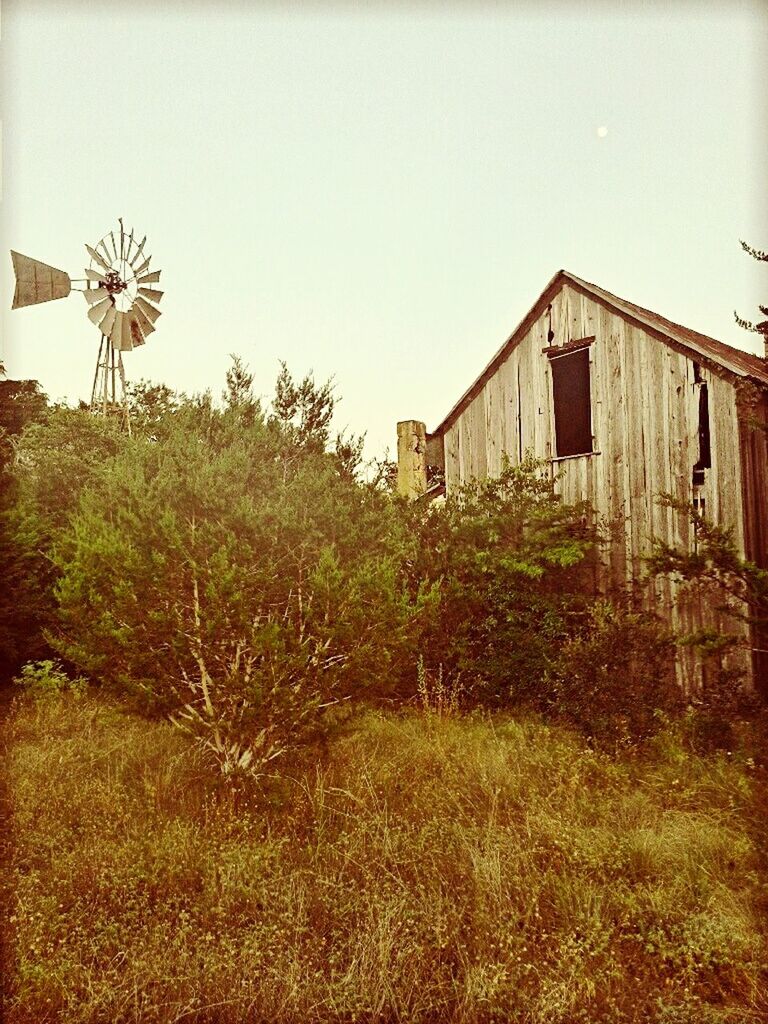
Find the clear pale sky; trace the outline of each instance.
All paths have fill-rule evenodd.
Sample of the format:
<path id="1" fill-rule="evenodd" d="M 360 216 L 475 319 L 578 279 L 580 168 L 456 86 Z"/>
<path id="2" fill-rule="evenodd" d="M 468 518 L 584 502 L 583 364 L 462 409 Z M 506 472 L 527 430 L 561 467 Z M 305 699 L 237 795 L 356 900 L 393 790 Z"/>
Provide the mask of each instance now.
<path id="1" fill-rule="evenodd" d="M 80 296 L 12 312 L 11 248 L 82 277 L 86 250 L 122 218 L 148 239 L 154 269 L 163 269 L 163 315 L 145 347 L 124 357 L 130 379 L 150 378 L 187 391 L 220 390 L 231 351 L 250 363 L 260 394 L 270 396 L 281 358 L 296 375 L 335 376 L 341 401 L 337 423 L 368 434 L 369 455 L 395 446 L 395 421 L 415 417 L 434 427 L 475 377 L 561 267 L 688 326 L 754 352 L 759 344 L 733 324 L 733 309 L 754 320 L 758 301 L 768 302 L 768 268 L 740 252 L 739 237 L 768 249 L 768 5 L 749 3 L 610 4 L 381 4 L 367 5 L 6 0 L 2 6 L 3 195 L 0 216 L 1 357 L 11 378 L 38 378 L 51 398 L 88 399 L 99 338 Z"/>

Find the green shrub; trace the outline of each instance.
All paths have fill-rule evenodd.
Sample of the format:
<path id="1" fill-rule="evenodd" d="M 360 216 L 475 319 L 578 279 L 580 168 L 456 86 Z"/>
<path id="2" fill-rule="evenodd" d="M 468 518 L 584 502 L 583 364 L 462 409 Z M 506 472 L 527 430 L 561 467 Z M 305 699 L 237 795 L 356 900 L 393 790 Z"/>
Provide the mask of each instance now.
<path id="1" fill-rule="evenodd" d="M 667 626 L 655 617 L 643 612 L 632 612 L 605 601 L 598 601 L 587 610 L 582 626 L 562 644 L 541 688 L 542 705 L 557 716 L 578 725 L 587 734 L 599 740 L 639 740 L 649 735 L 658 725 L 658 712 L 682 711 L 682 698 L 674 678 L 674 639 Z"/>
<path id="2" fill-rule="evenodd" d="M 442 671 L 446 680 L 460 680 L 468 702 L 489 706 L 508 706 L 537 700 L 541 680 L 555 659 L 559 646 L 571 635 L 589 598 L 593 572 L 588 560 L 597 538 L 586 506 L 570 507 L 563 504 L 555 492 L 548 465 L 528 457 L 519 467 L 506 464 L 499 478 L 468 484 L 451 493 L 444 504 L 412 511 L 420 546 L 412 570 L 414 580 L 433 597 L 422 610 L 420 643 L 425 664 L 431 672 Z"/>
<path id="3" fill-rule="evenodd" d="M 87 681 L 81 677 L 73 679 L 65 672 L 60 662 L 51 660 L 42 660 L 37 662 L 29 662 L 23 666 L 19 675 L 12 680 L 35 700 L 43 700 L 60 696 L 66 693 L 70 693 L 76 696 L 83 696 L 87 689 Z"/>
<path id="4" fill-rule="evenodd" d="M 384 494 L 355 480 L 349 450 L 328 450 L 328 391 L 313 391 L 309 379 L 297 387 L 283 371 L 275 414 L 267 417 L 249 395 L 250 379 L 241 366 L 235 367 L 224 410 L 215 409 L 208 398 L 188 401 L 166 413 L 160 441 L 138 436 L 115 453 L 88 483 L 54 540 L 52 559 L 56 569 L 57 623 L 49 629 L 50 642 L 65 659 L 119 693 L 130 693 L 144 712 L 168 714 L 200 743 L 225 775 L 269 774 L 277 761 L 330 726 L 350 701 L 395 686 L 403 665 L 412 663 L 412 610 L 417 598 L 407 592 L 401 566 L 411 544 L 398 509 Z"/>

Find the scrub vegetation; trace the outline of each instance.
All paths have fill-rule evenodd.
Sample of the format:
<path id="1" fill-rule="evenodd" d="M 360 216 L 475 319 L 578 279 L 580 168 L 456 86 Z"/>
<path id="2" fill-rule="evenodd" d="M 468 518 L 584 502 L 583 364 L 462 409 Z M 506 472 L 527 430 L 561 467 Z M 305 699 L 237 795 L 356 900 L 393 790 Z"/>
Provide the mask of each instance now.
<path id="1" fill-rule="evenodd" d="M 390 465 L 362 471 L 360 438 L 332 434 L 333 389 L 282 370 L 268 408 L 253 398 L 251 374 L 234 358 L 220 402 L 144 383 L 132 390 L 132 436 L 84 411 L 49 406 L 36 387 L 0 389 L 2 490 L 0 572 L 13 585 L 0 591 L 0 645 L 5 671 L 18 695 L 3 726 L 5 859 L 4 1011 L 11 1024 L 26 1022 L 445 1022 L 751 1024 L 768 1016 L 765 729 L 731 677 L 708 676 L 730 690 L 727 703 L 714 691 L 690 702 L 675 687 L 671 670 L 676 637 L 628 594 L 596 595 L 593 582 L 602 531 L 588 508 L 562 505 L 545 466 L 530 460 L 453 494 L 440 507 L 404 502 L 392 493 Z M 704 533 L 696 564 L 660 551 L 655 569 L 732 586 L 765 587 L 760 571 L 737 560 L 727 535 Z"/>
<path id="2" fill-rule="evenodd" d="M 106 700 L 66 690 L 25 702 L 7 729 L 7 778 L 13 797 L 13 985 L 7 1020 L 16 1022 L 438 1022 L 637 1022 L 758 1024 L 766 1015 L 766 876 L 757 841 L 765 833 L 764 772 L 742 751 L 693 754 L 680 728 L 666 727 L 641 754 L 595 752 L 575 733 L 533 719 L 456 716 L 429 708 L 399 715 L 366 712 L 329 743 L 249 795 L 217 786 L 200 755 L 169 723 L 149 723 Z"/>

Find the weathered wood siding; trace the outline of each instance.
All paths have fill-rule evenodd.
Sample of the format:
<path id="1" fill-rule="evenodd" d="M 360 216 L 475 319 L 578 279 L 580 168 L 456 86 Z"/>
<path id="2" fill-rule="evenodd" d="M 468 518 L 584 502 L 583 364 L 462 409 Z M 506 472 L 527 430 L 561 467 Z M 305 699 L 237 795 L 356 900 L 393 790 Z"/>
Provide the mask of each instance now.
<path id="1" fill-rule="evenodd" d="M 744 510 L 745 535 L 744 542 L 746 556 L 764 570 L 768 567 L 768 395 L 748 383 L 738 389 L 739 428 L 742 465 L 742 498 Z M 768 700 L 768 626 L 753 628 L 753 671 L 756 685 Z"/>
<path id="2" fill-rule="evenodd" d="M 557 489 L 567 503 L 586 499 L 602 519 L 612 524 L 614 541 L 603 551 L 604 580 L 625 582 L 641 576 L 644 557 L 651 552 L 654 538 L 690 550 L 694 542 L 688 520 L 658 502 L 664 492 L 688 503 L 694 496 L 691 473 L 699 455 L 699 385 L 694 380 L 694 360 L 576 290 L 565 285 L 477 394 L 444 433 L 445 472 L 448 489 L 473 478 L 481 479 L 499 473 L 505 453 L 514 465 L 528 452 L 551 463 Z M 737 409 L 737 390 L 732 382 L 702 366 L 700 374 L 708 389 L 712 465 L 696 495 L 706 503 L 707 516 L 732 529 L 740 552 L 745 553 L 743 506 L 743 468 L 739 441 L 746 431 Z M 542 349 L 593 336 L 590 355 L 593 454 L 556 459 L 550 360 Z M 657 581 L 646 596 L 682 630 L 692 630 L 712 621 L 713 612 L 666 581 Z M 681 660 L 681 679 L 686 686 L 695 686 L 701 677 L 691 658 Z M 760 441 L 759 433 L 754 437 L 755 459 Z"/>

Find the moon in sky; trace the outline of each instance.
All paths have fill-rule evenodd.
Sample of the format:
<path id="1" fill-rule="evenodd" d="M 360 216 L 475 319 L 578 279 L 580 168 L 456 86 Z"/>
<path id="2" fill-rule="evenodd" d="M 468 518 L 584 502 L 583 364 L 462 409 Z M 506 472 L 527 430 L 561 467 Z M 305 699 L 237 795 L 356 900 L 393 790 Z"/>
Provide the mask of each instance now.
<path id="1" fill-rule="evenodd" d="M 599 138 L 605 138 L 608 134 L 608 127 L 603 125 L 597 128 L 596 133 Z"/>

